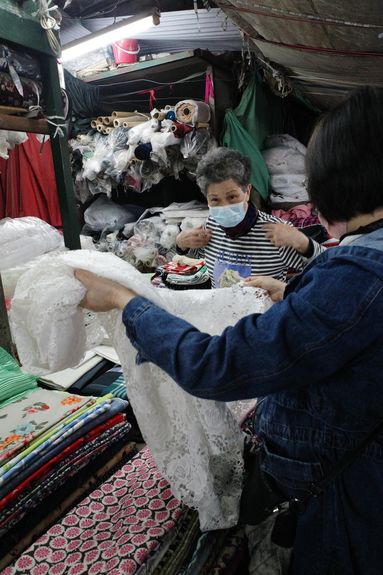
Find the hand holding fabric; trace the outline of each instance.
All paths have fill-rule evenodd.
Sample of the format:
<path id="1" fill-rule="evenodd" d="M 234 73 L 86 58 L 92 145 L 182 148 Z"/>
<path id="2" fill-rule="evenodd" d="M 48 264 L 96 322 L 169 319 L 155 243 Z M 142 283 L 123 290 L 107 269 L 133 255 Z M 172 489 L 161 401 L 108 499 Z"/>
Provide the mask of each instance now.
<path id="1" fill-rule="evenodd" d="M 263 229 L 265 230 L 267 239 L 277 247 L 290 246 L 298 252 L 303 255 L 307 252 L 310 244 L 309 238 L 298 229 L 290 225 L 282 223 L 272 223 L 263 225 Z"/>
<path id="2" fill-rule="evenodd" d="M 118 283 L 108 279 L 103 278 L 83 269 L 76 269 L 74 273 L 75 277 L 84 285 L 87 290 L 86 295 L 80 303 L 80 306 L 95 312 L 105 312 L 115 308 L 123 309 L 127 303 L 138 294 Z"/>
<path id="3" fill-rule="evenodd" d="M 243 284 L 247 287 L 255 287 L 263 289 L 268 292 L 268 294 L 272 300 L 272 301 L 276 302 L 282 300 L 284 295 L 284 292 L 286 285 L 285 283 L 274 278 L 270 276 L 250 276 L 243 281 Z"/>
<path id="4" fill-rule="evenodd" d="M 212 236 L 212 232 L 200 226 L 201 227 L 194 228 L 180 232 L 176 238 L 176 242 L 177 246 L 183 250 L 188 249 L 193 249 L 205 247 L 209 242 Z"/>

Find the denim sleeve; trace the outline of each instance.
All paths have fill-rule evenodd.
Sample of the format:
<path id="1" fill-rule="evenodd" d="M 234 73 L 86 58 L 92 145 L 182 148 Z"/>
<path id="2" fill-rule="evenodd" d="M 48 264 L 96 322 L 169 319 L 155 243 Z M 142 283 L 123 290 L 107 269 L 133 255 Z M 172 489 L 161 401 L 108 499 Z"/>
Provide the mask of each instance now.
<path id="1" fill-rule="evenodd" d="M 331 272 L 322 273 L 316 269 L 305 276 L 300 289 L 261 315 L 255 314 L 244 317 L 232 327 L 228 327 L 220 336 L 211 336 L 198 330 L 187 322 L 172 315 L 142 297 L 136 297 L 128 303 L 123 312 L 123 319 L 128 337 L 138 352 L 137 361 L 151 361 L 163 369 L 186 391 L 197 397 L 227 401 L 257 397 L 288 389 L 292 390 L 327 379 L 365 350 L 380 333 L 376 316 L 383 311 L 376 308 L 377 294 L 382 292 L 382 282 L 371 276 L 360 278 L 358 274 L 348 271 L 343 279 L 340 271 L 331 279 Z M 352 292 L 344 285 L 352 281 Z"/>

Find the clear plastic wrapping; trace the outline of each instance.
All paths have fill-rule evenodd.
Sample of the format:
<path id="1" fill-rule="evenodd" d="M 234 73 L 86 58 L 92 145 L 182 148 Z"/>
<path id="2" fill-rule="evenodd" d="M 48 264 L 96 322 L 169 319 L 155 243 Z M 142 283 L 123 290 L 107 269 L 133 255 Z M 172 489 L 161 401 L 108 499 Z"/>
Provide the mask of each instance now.
<path id="1" fill-rule="evenodd" d="M 61 234 L 52 226 L 37 217 L 22 217 L 20 218 L 6 218 L 0 221 L 0 271 L 19 266 L 42 254 L 62 248 L 64 244 Z"/>

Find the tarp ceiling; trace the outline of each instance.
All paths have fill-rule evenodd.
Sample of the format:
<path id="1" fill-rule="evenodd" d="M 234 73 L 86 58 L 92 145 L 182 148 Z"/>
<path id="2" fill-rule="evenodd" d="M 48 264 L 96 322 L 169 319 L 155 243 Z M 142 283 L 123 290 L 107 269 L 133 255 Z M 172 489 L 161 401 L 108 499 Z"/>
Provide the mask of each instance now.
<path id="1" fill-rule="evenodd" d="M 250 44 L 268 60 L 282 66 L 290 79 L 312 102 L 322 108 L 331 107 L 344 97 L 345 93 L 356 86 L 367 84 L 383 86 L 383 7 L 382 0 L 306 0 L 265 0 L 264 4 L 251 0 L 218 0 L 214 3 L 219 6 L 248 36 Z"/>
<path id="2" fill-rule="evenodd" d="M 367 84 L 383 86 L 383 0 L 268 0 L 218 0 L 205 2 L 220 8 L 231 21 L 226 25 L 223 13 L 214 8 L 210 11 L 201 9 L 202 4 L 199 0 L 199 24 L 194 12 L 192 0 L 157 0 L 163 11 L 160 26 L 140 36 L 141 54 L 153 52 L 171 52 L 199 48 L 215 51 L 226 50 L 242 50 L 243 43 L 239 29 L 246 34 L 251 49 L 267 62 L 278 65 L 292 82 L 312 103 L 321 108 L 328 108 L 337 103 L 348 91 L 357 86 Z M 115 16 L 137 12 L 151 0 L 73 0 L 66 9 L 68 13 L 62 23 L 62 41 L 64 45 L 69 42 L 109 25 Z M 102 8 L 102 13 L 96 13 L 97 17 L 89 17 L 90 12 Z M 59 4 L 63 5 L 65 0 L 59 0 Z"/>

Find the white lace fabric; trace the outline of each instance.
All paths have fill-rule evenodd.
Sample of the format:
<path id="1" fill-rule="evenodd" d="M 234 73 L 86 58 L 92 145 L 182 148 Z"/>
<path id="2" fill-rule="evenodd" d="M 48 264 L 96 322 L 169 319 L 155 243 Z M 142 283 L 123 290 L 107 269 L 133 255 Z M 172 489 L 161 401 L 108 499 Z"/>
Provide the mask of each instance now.
<path id="1" fill-rule="evenodd" d="M 195 398 L 185 392 L 160 368 L 149 362 L 139 365 L 135 364 L 136 352 L 126 335 L 120 312 L 97 314 L 112 341 L 121 361 L 127 386 L 128 395 L 143 435 L 161 472 L 171 484 L 173 493 L 187 505 L 198 510 L 202 530 L 226 528 L 237 524 L 243 472 L 243 435 L 233 414 L 225 403 Z M 112 254 L 81 250 L 62 254 L 25 272 L 18 281 L 12 305 L 11 318 L 12 331 L 23 367 L 26 371 L 40 375 L 76 365 L 86 351 L 87 338 L 83 312 L 78 306 L 86 289 L 73 277 L 73 268 L 83 268 L 123 284 L 177 316 L 187 320 L 202 331 L 215 335 L 249 313 L 262 313 L 272 304 L 263 291 L 235 286 L 227 289 L 174 291 L 152 287 L 136 269 Z"/>

